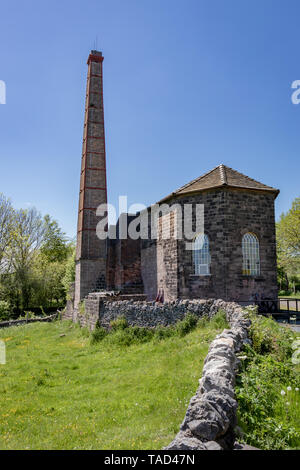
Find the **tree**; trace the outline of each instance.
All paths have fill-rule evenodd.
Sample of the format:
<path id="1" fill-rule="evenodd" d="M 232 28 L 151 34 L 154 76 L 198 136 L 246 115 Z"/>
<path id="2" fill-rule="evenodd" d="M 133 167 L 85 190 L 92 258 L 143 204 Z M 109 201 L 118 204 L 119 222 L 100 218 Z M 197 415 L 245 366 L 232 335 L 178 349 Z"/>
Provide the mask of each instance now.
<path id="1" fill-rule="evenodd" d="M 57 221 L 47 215 L 43 217 L 35 208 L 14 210 L 9 200 L 0 193 L 0 264 L 1 268 L 0 275 L 0 301 L 7 302 L 18 311 L 30 308 L 59 306 L 64 304 L 69 284 L 74 280 L 74 242 L 69 240 L 59 226 Z"/>
<path id="2" fill-rule="evenodd" d="M 35 279 L 33 273 L 33 267 L 36 256 L 45 239 L 46 229 L 46 225 L 40 214 L 35 208 L 25 210 L 21 209 L 15 212 L 14 226 L 10 244 L 9 255 L 11 270 L 19 287 L 21 295 L 21 307 L 28 308 L 31 292 L 35 284 Z"/>
<path id="3" fill-rule="evenodd" d="M 280 219 L 276 226 L 277 249 L 278 265 L 281 269 L 280 273 L 281 279 L 285 276 L 287 284 L 287 288 L 289 288 L 289 276 L 300 274 L 300 196 L 293 201 L 291 209 L 285 214 L 281 214 Z"/>
<path id="4" fill-rule="evenodd" d="M 67 299 L 68 299 L 69 293 L 69 292 L 71 285 L 75 280 L 75 248 L 73 245 L 73 249 L 66 263 L 64 276 L 62 280 L 62 281 Z"/>
<path id="5" fill-rule="evenodd" d="M 8 199 L 0 192 L 0 266 L 4 260 L 9 246 L 11 241 L 12 234 L 14 222 L 14 214 L 15 216 L 14 210 L 9 199 Z"/>
<path id="6" fill-rule="evenodd" d="M 70 253 L 70 248 L 65 234 L 59 226 L 57 221 L 52 219 L 49 215 L 44 216 L 45 231 L 44 240 L 41 248 L 41 252 L 49 262 L 60 261 L 65 261 Z"/>

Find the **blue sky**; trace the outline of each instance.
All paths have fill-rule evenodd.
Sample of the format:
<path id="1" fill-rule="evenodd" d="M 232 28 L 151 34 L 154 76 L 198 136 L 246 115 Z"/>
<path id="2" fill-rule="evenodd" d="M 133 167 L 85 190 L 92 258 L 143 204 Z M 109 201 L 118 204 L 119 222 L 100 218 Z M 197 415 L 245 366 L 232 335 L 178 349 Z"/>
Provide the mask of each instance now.
<path id="1" fill-rule="evenodd" d="M 11 198 L 16 207 L 36 206 L 43 214 L 48 213 L 56 219 L 69 236 L 75 236 L 76 229 L 86 74 L 86 59 L 95 42 L 104 55 L 104 90 L 109 202 L 116 204 L 118 195 L 128 195 L 129 204 L 139 202 L 148 205 L 219 164 L 223 163 L 281 191 L 276 203 L 276 216 L 289 209 L 293 199 L 299 195 L 300 166 L 299 162 L 300 106 L 291 103 L 291 83 L 300 78 L 299 41 L 300 1 L 254 0 L 42 0 L 0 2 L 0 79 L 5 81 L 7 88 L 7 105 L 0 105 L 0 191 Z"/>

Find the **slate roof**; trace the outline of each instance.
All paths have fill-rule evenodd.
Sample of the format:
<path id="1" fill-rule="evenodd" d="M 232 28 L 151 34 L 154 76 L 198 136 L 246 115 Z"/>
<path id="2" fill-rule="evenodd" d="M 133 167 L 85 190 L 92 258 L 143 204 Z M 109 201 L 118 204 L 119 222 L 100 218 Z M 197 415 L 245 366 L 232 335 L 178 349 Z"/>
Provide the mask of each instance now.
<path id="1" fill-rule="evenodd" d="M 278 194 L 279 190 L 261 183 L 240 173 L 225 165 L 221 164 L 210 171 L 186 184 L 161 200 L 161 202 L 173 196 L 183 195 L 193 193 L 200 192 L 204 190 L 215 188 L 223 187 L 240 188 L 252 190 L 259 190 L 272 192 Z"/>

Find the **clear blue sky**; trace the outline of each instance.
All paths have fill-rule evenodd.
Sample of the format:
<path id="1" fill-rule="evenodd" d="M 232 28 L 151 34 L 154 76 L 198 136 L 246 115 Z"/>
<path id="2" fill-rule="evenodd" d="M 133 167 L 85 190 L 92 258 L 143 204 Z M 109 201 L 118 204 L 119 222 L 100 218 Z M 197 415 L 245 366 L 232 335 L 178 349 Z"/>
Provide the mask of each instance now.
<path id="1" fill-rule="evenodd" d="M 276 215 L 288 210 L 293 199 L 299 195 L 300 166 L 299 161 L 300 131 L 300 107 L 291 103 L 291 83 L 300 78 L 299 35 L 300 1 L 251 0 L 26 0 L 1 2 L 0 21 L 0 79 L 7 83 L 7 105 L 0 105 L 0 152 L 1 158 L 0 191 L 11 198 L 16 207 L 36 206 L 43 214 L 48 213 L 57 219 L 69 236 L 75 236 L 76 230 L 87 57 L 98 37 L 98 47 L 104 54 L 104 89 L 109 201 L 115 204 L 119 194 L 128 195 L 129 201 L 150 204 L 217 165 L 223 163 L 281 191 L 276 204 Z"/>

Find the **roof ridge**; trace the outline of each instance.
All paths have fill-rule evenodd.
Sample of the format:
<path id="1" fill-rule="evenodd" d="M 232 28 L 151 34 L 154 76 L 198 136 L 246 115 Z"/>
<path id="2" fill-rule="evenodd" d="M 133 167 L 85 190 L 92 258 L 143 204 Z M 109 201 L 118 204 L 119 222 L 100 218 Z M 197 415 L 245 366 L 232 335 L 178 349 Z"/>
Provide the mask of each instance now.
<path id="1" fill-rule="evenodd" d="M 279 190 L 264 184 L 239 172 L 228 166 L 223 164 L 220 164 L 211 170 L 189 182 L 173 192 L 159 201 L 159 203 L 177 195 L 182 195 L 201 191 L 207 189 L 227 187 L 238 188 L 242 188 L 252 190 L 270 191 L 276 193 L 278 196 Z"/>
<path id="2" fill-rule="evenodd" d="M 220 176 L 222 184 L 227 185 L 227 183 L 226 168 L 224 164 L 220 164 L 219 166 L 220 172 Z"/>
<path id="3" fill-rule="evenodd" d="M 178 190 L 173 191 L 173 193 L 176 193 L 182 190 L 198 181 L 205 177 L 220 167 L 220 165 L 218 165 L 211 170 L 200 176 L 186 184 L 177 189 Z"/>
<path id="4" fill-rule="evenodd" d="M 242 176 L 248 180 L 257 183 L 255 184 L 260 184 L 260 185 L 265 187 L 267 188 L 276 189 L 272 187 L 264 184 L 259 181 L 244 174 L 232 168 L 225 165 L 222 165 L 226 168 L 225 169 L 227 168 L 236 174 Z"/>

